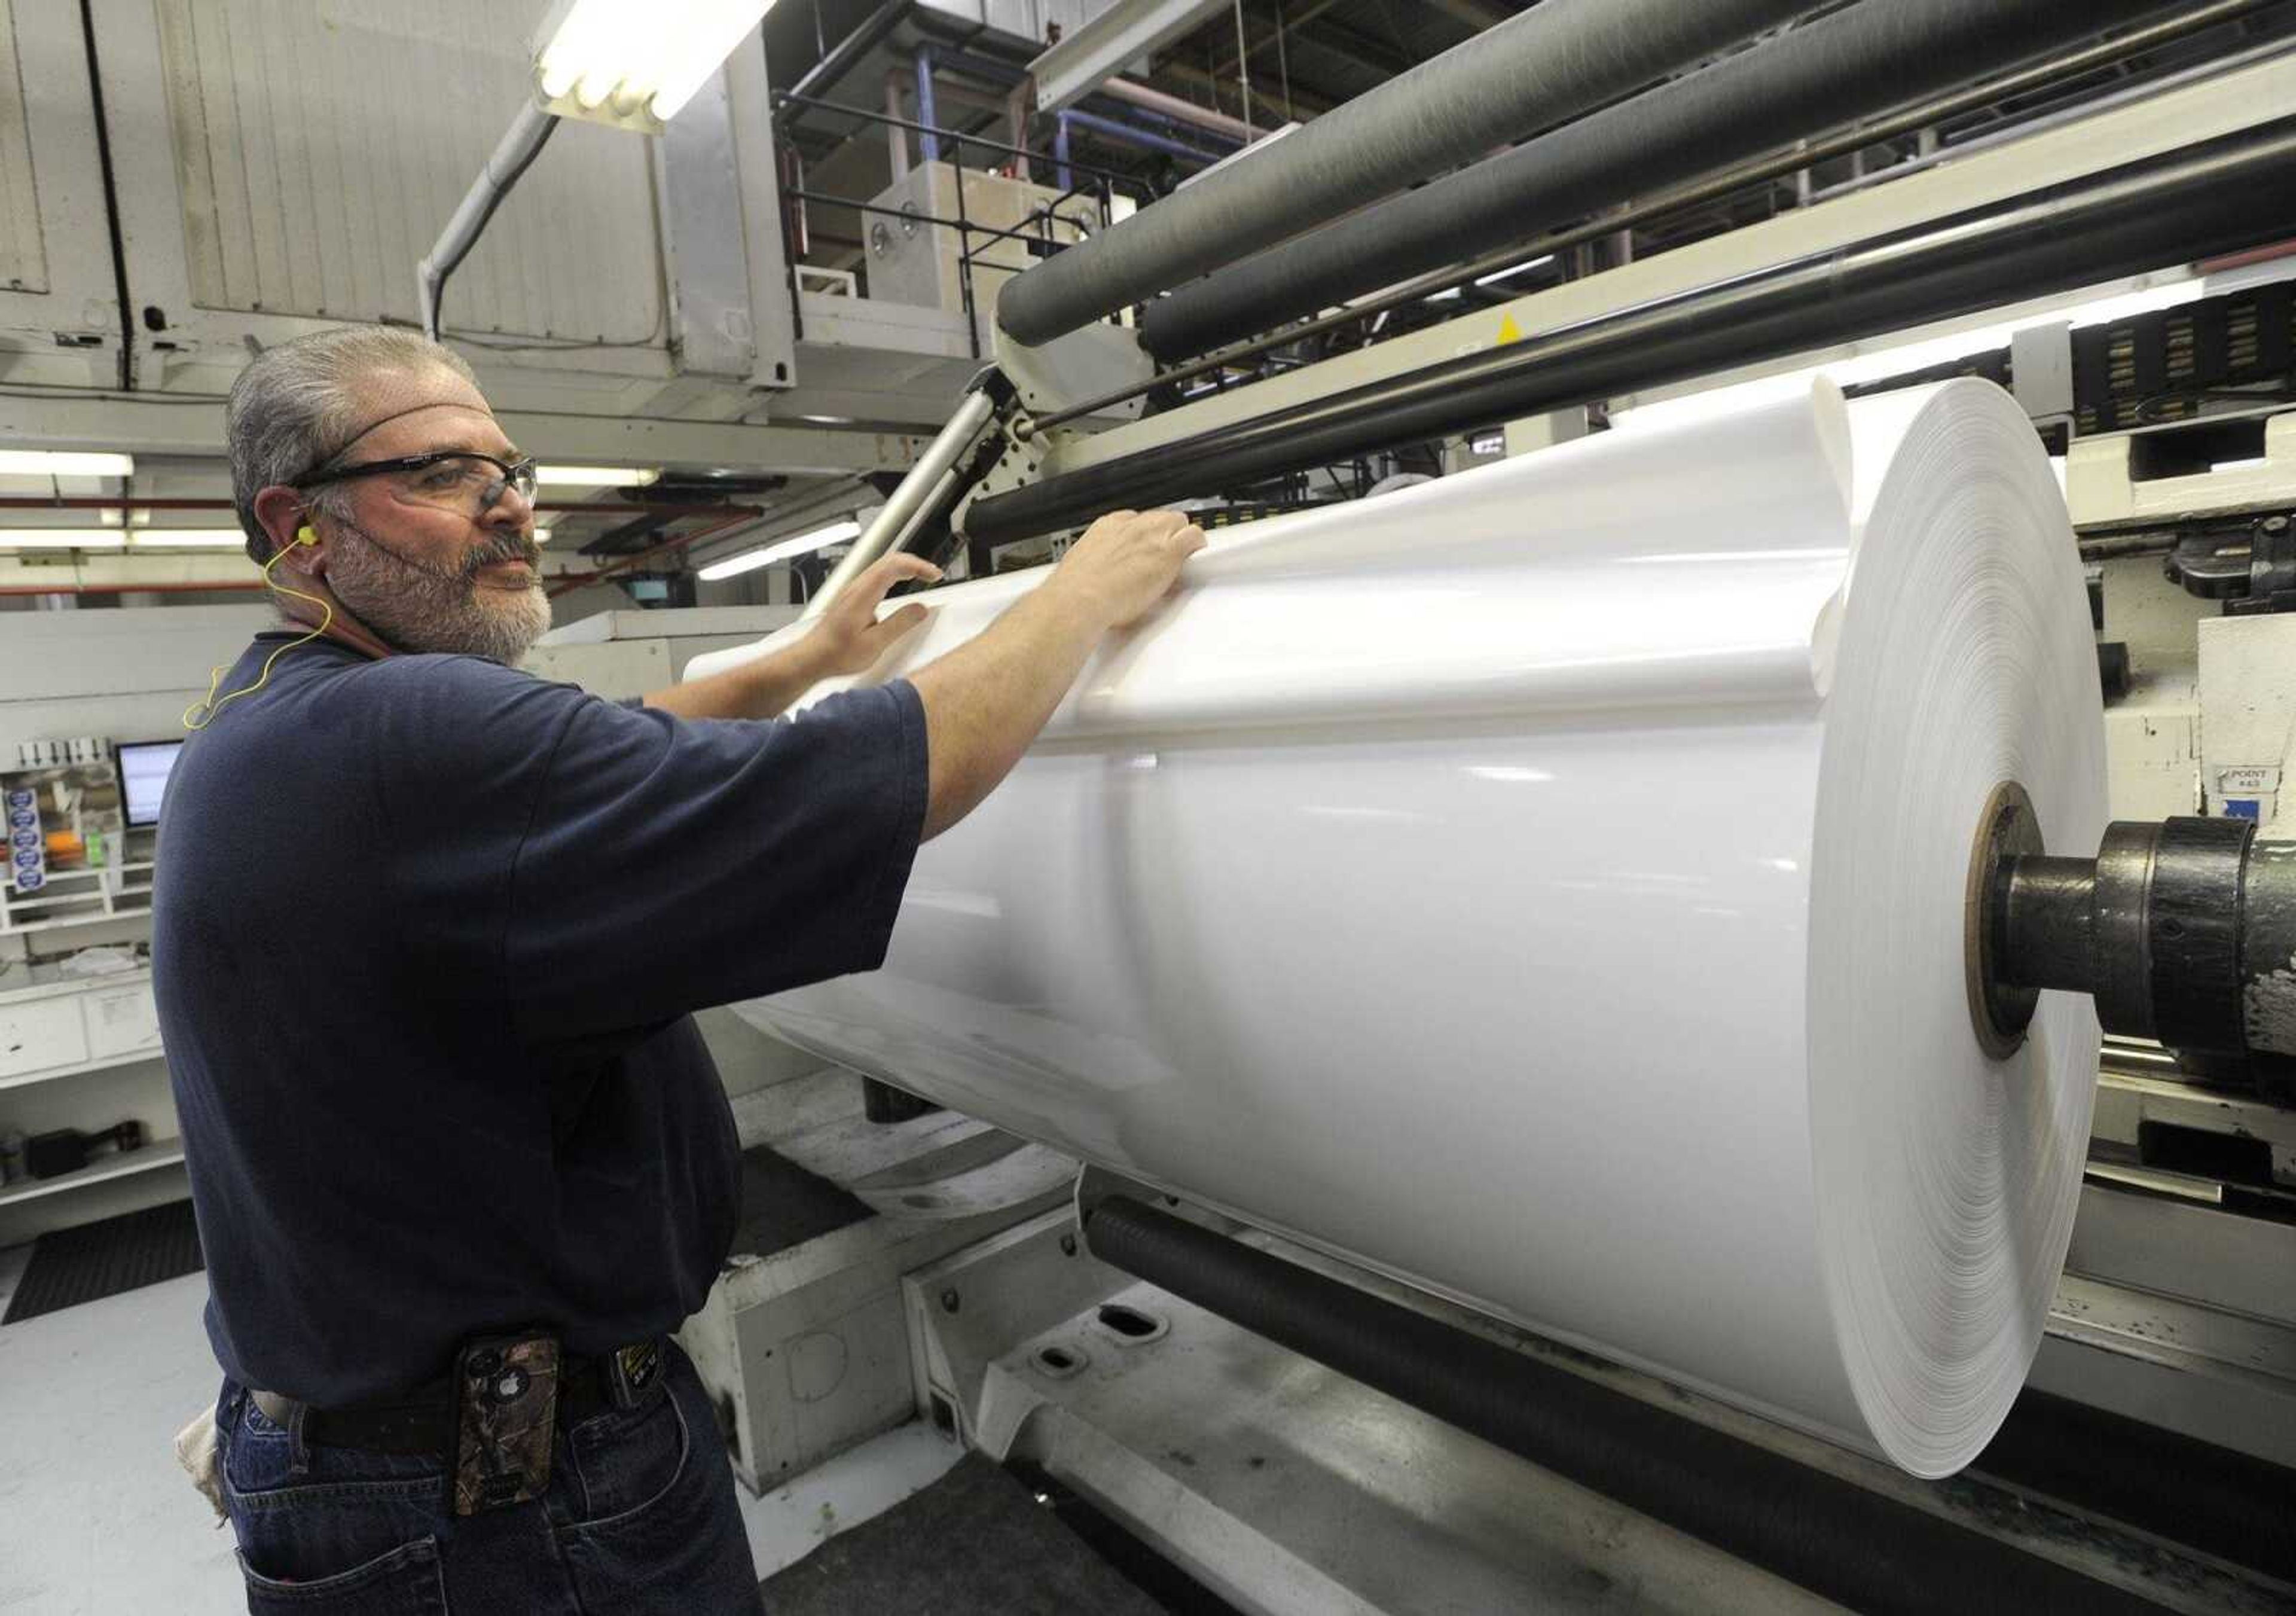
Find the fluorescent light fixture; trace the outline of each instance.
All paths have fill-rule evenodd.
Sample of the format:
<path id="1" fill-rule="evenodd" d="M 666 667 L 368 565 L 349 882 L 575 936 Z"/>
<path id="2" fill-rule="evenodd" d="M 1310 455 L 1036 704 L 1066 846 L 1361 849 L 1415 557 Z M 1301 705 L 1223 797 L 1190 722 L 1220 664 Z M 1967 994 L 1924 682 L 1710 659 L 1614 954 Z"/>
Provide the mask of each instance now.
<path id="1" fill-rule="evenodd" d="M 0 529 L 0 549 L 118 549 L 126 547 L 126 536 L 120 530 L 98 529 Z"/>
<path id="2" fill-rule="evenodd" d="M 539 31 L 534 65 L 535 84 L 543 106 L 554 111 L 639 129 L 665 122 L 676 114 L 767 11 L 773 0 L 560 0 Z"/>
<path id="3" fill-rule="evenodd" d="M 697 572 L 701 580 L 714 581 L 749 571 L 801 554 L 808 554 L 858 537 L 862 528 L 857 521 L 848 519 L 822 529 L 776 542 L 706 566 Z"/>
<path id="4" fill-rule="evenodd" d="M 217 528 L 189 529 L 144 528 L 139 526 L 129 529 L 128 541 L 136 549 L 166 548 L 242 549 L 247 540 L 240 529 Z"/>
<path id="5" fill-rule="evenodd" d="M 1489 285 L 1530 270 L 1553 263 L 1555 257 L 1549 253 L 1478 278 L 1472 283 L 1477 286 Z"/>
<path id="6" fill-rule="evenodd" d="M 125 478 L 135 474 L 134 456 L 124 453 L 0 450 L 0 475 L 49 477 L 97 477 Z"/>
<path id="7" fill-rule="evenodd" d="M 658 480 L 661 473 L 658 468 L 574 464 L 545 464 L 537 466 L 537 483 L 548 486 L 579 488 L 649 486 Z"/>

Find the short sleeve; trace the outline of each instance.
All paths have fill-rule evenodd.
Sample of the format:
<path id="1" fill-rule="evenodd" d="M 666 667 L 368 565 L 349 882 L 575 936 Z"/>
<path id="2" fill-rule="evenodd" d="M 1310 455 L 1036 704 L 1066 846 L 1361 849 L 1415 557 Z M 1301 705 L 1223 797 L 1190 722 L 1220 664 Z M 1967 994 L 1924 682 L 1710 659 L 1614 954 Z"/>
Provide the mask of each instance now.
<path id="1" fill-rule="evenodd" d="M 899 683 L 832 695 L 793 718 L 766 722 L 699 720 L 586 700 L 571 713 L 545 767 L 512 872 L 504 954 L 517 1032 L 532 1040 L 636 1029 L 690 1011 L 875 967 L 882 961 L 922 831 L 929 788 L 923 707 L 911 685 Z"/>

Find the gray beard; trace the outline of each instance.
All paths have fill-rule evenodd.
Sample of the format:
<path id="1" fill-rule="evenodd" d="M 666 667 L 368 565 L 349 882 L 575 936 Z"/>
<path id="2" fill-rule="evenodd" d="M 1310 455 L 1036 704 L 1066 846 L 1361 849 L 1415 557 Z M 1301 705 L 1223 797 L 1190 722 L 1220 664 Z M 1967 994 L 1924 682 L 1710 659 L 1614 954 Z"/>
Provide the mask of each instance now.
<path id="1" fill-rule="evenodd" d="M 334 594 L 353 614 L 392 645 L 405 652 L 475 655 L 508 665 L 515 664 L 551 625 L 550 607 L 538 579 L 528 588 L 512 590 L 486 586 L 468 575 L 449 575 L 414 565 L 359 534 L 354 543 L 334 546 L 326 578 Z"/>

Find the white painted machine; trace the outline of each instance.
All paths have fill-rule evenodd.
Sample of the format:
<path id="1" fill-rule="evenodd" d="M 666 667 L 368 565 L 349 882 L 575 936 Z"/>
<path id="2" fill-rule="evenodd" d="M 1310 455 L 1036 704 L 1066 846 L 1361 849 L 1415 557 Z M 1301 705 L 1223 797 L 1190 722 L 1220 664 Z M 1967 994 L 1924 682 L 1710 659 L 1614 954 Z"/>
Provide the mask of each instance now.
<path id="1" fill-rule="evenodd" d="M 1597 436 L 1219 537 L 1168 614 L 1105 655 L 1002 797 L 921 860 L 888 972 L 742 1007 L 776 1035 L 1084 1160 L 1073 1198 L 904 1278 L 914 1399 L 955 1441 L 1040 1465 L 1241 1609 L 1308 1612 L 1576 1608 L 2272 1610 L 2296 1607 L 2296 1138 L 2283 989 L 2296 947 L 2282 802 L 2296 682 L 2280 596 L 2296 602 L 2285 260 L 2233 261 L 2296 230 L 2296 59 L 2267 41 L 2095 108 L 1723 236 L 1244 381 L 1249 362 L 1664 211 L 1642 200 L 1329 312 L 1316 303 L 1147 381 L 1058 346 L 1154 277 L 1174 293 L 1226 259 L 1166 260 L 1213 180 L 1014 279 L 1001 296 L 995 364 L 823 593 L 890 547 L 963 551 L 971 573 L 914 656 L 963 639 L 1031 580 L 988 575 L 1111 508 L 1204 500 L 1215 526 L 1296 502 L 1308 469 L 1448 445 Z M 1808 423 L 1807 457 L 1755 446 L 1743 401 L 1693 423 L 1693 394 L 1833 363 L 1869 419 L 1912 411 L 1934 367 L 1890 349 L 1959 338 L 1944 367 L 2007 384 L 1965 394 L 2022 470 L 1997 473 L 1972 437 L 1822 469 L 1831 427 Z M 1234 168 L 1274 186 L 1348 154 L 1339 114 Z M 1883 516 L 1924 488 L 1950 509 L 1924 546 Z M 2157 301 L 2031 337 L 2057 311 L 2130 293 Z M 1835 516 L 1794 515 L 1797 493 L 1833 487 Z M 1898 1187 L 1955 1215 L 1899 1221 Z M 2013 520 L 1954 495 L 2013 488 Z M 2043 450 L 2064 455 L 2067 522 Z"/>

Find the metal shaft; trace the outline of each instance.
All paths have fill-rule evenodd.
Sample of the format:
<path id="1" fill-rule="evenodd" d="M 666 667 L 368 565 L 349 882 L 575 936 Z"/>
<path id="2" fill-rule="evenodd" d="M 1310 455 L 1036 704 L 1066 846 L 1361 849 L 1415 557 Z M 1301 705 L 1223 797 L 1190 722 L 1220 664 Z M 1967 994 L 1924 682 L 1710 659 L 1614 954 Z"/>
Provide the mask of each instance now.
<path id="1" fill-rule="evenodd" d="M 815 619 L 851 584 L 852 579 L 882 556 L 901 546 L 946 490 L 944 482 L 992 427 L 1000 406 L 1001 377 L 993 379 L 998 385 L 979 384 L 966 394 L 955 413 L 809 601 L 800 618 Z"/>
<path id="2" fill-rule="evenodd" d="M 2140 1612 L 2151 1604 L 1928 1513 L 1229 1238 L 1119 1194 L 1099 1201 L 1084 1226 L 1094 1256 L 1455 1426 L 1857 1611 L 1875 1612 Z"/>
<path id="3" fill-rule="evenodd" d="M 1620 311 L 976 501 L 963 523 L 969 537 L 996 544 L 1080 523 L 1111 508 L 1145 508 L 1316 463 L 1996 306 L 2005 284 L 2038 296 L 2252 243 L 2286 231 L 2288 209 L 2259 206 L 2259 198 L 2296 196 L 2296 120 L 2291 120 L 2039 193 L 1997 209 L 1946 219 L 1909 233 L 1794 260 L 1769 271 Z"/>
<path id="4" fill-rule="evenodd" d="M 1972 1013 L 1988 1047 L 2014 1046 L 2041 989 L 2090 993 L 2106 1033 L 2153 1039 L 2199 1062 L 2232 1064 L 2270 1088 L 2285 1085 L 2296 1054 L 2296 843 L 2259 841 L 2254 821 L 2227 817 L 2173 817 L 2157 824 L 2122 822 L 2108 826 L 2095 857 L 2053 856 L 2038 849 L 2038 836 L 2015 824 L 2030 806 L 2005 784 L 1980 832 L 1971 879 Z"/>
<path id="5" fill-rule="evenodd" d="M 1501 272 L 1531 252 L 1554 252 L 1710 203 L 1741 189 L 2118 62 L 2226 22 L 2284 4 L 2287 0 L 2214 0 L 2210 4 L 1979 84 L 1901 108 L 1882 117 L 1862 119 L 1685 185 L 1639 199 L 1587 222 L 1440 269 L 1317 318 L 1255 339 L 1020 423 L 1021 437 L 1093 415 L 1146 392 L 1214 372 L 1274 349 L 1357 323 Z"/>

